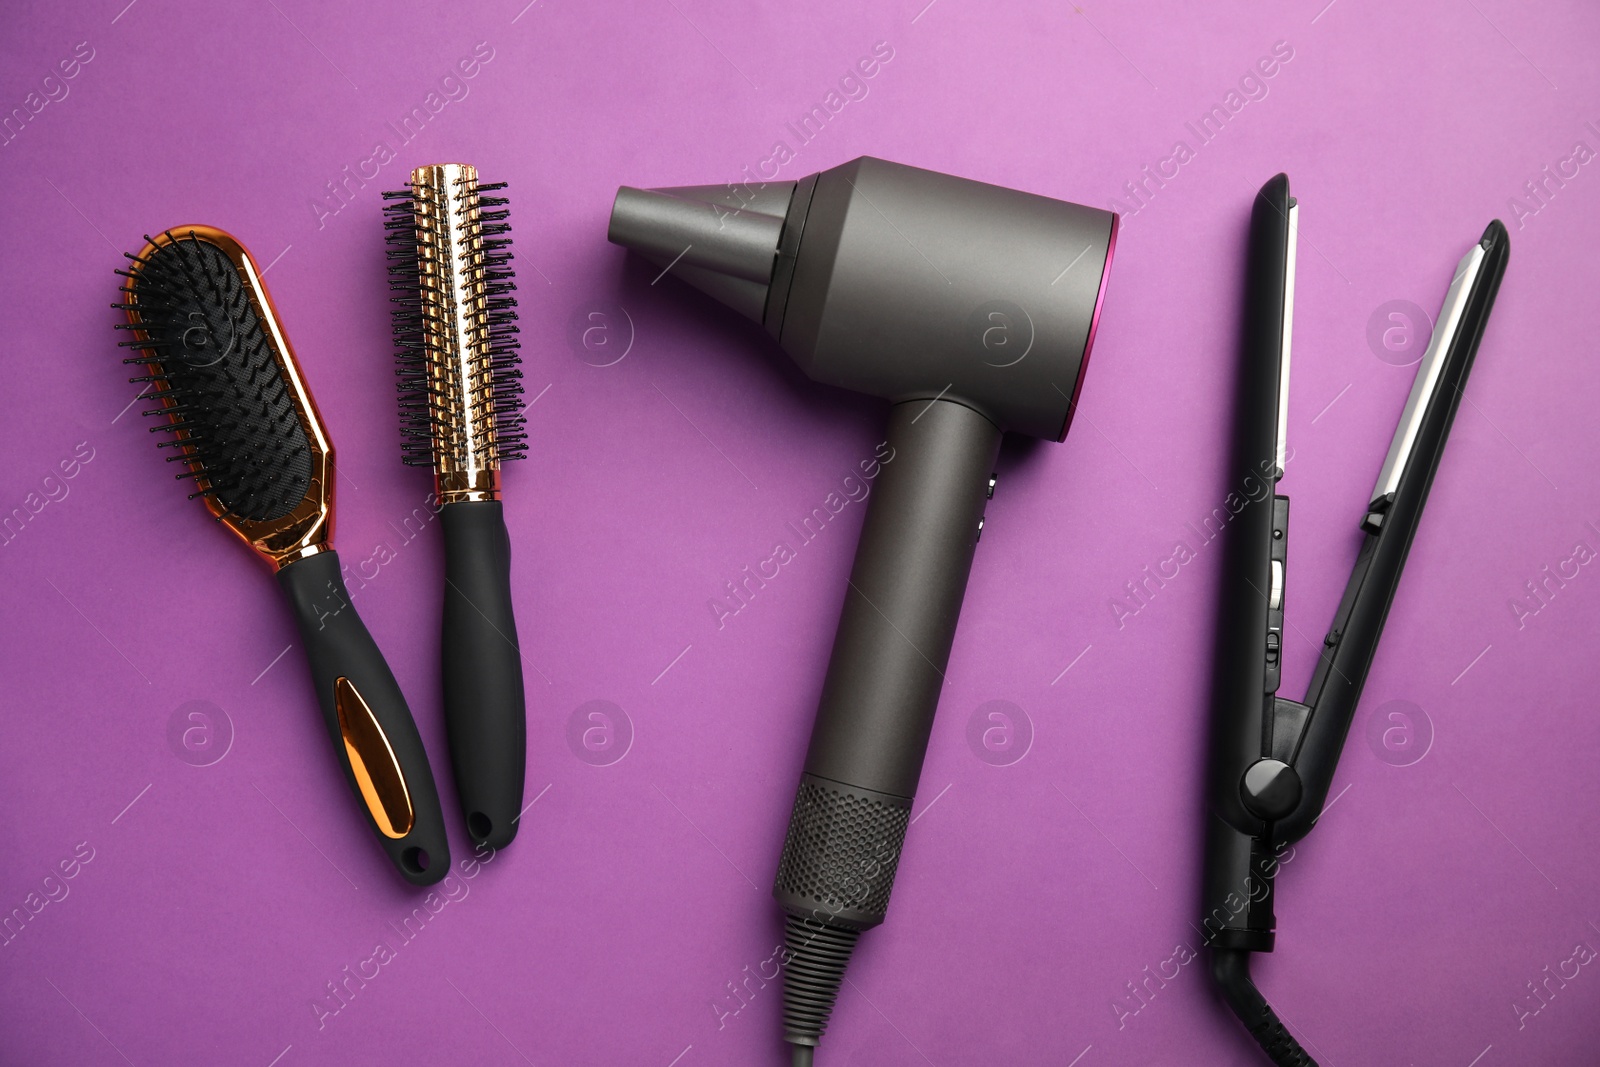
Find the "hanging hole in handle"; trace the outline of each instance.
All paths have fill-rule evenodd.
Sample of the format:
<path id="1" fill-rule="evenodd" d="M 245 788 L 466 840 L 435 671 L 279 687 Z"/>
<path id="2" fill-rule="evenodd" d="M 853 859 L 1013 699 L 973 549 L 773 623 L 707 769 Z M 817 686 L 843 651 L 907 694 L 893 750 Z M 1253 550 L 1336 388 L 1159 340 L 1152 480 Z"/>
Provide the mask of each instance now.
<path id="1" fill-rule="evenodd" d="M 426 850 L 419 847 L 413 846 L 402 853 L 401 859 L 408 872 L 414 874 L 419 874 L 427 871 L 430 863 L 430 858 Z"/>
<path id="2" fill-rule="evenodd" d="M 489 837 L 493 829 L 492 820 L 482 812 L 475 811 L 468 814 L 467 821 L 469 832 L 475 841 L 483 841 Z"/>

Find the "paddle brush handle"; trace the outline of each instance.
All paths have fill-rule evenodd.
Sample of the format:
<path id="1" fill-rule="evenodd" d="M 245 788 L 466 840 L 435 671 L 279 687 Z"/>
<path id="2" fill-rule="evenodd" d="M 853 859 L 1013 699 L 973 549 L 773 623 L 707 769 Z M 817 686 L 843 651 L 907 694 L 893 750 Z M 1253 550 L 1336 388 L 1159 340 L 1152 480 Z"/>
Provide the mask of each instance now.
<path id="1" fill-rule="evenodd" d="M 293 609 L 306 652 L 323 716 L 344 776 L 390 860 L 407 881 L 420 886 L 439 882 L 450 870 L 450 853 L 435 783 L 417 727 L 392 672 L 352 604 L 342 579 L 337 554 L 330 549 L 284 566 L 276 576 Z"/>

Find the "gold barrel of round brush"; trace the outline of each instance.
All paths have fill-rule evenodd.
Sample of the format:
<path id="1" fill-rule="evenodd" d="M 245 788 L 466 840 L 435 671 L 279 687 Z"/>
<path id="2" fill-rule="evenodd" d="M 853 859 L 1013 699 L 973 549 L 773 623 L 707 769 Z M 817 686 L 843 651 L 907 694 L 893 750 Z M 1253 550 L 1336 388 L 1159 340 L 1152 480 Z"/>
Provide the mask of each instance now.
<path id="1" fill-rule="evenodd" d="M 432 428 L 433 456 L 440 504 L 499 499 L 499 455 L 497 448 L 493 369 L 491 363 L 487 274 L 476 168 L 462 163 L 418 167 L 412 174 L 413 223 L 416 235 L 418 287 Z"/>

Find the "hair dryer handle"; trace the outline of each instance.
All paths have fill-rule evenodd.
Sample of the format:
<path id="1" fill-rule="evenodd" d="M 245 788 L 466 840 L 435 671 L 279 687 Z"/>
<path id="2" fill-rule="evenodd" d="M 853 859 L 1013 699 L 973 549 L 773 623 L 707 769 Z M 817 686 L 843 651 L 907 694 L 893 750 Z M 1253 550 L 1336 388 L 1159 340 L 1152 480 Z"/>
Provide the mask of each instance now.
<path id="1" fill-rule="evenodd" d="M 958 620 L 1001 437 L 1001 430 L 971 407 L 950 400 L 920 399 L 896 403 L 890 417 L 887 454 L 870 498 L 774 891 L 789 912 L 859 929 L 883 920 Z"/>

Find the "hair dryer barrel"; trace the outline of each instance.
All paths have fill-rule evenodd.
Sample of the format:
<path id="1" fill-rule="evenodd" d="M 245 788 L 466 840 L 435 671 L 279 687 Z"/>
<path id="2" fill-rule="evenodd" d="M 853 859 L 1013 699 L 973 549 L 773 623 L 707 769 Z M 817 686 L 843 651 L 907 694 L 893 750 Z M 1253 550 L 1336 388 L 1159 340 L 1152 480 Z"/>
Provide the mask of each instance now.
<path id="1" fill-rule="evenodd" d="M 1054 441 L 1065 438 L 1093 342 L 1105 279 L 1114 249 L 1117 220 L 1112 212 L 866 157 L 818 174 L 808 206 L 779 336 L 781 346 L 812 379 L 896 401 L 939 395 L 969 403 L 1003 430 Z"/>
<path id="2" fill-rule="evenodd" d="M 938 396 L 961 401 L 1004 430 L 1055 441 L 1065 437 L 1088 360 L 1116 240 L 1117 217 L 1111 212 L 869 157 L 861 158 L 794 182 L 618 190 L 607 236 L 764 326 L 803 371 L 817 381 L 897 401 Z"/>

